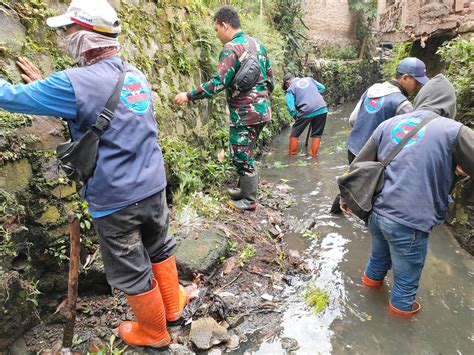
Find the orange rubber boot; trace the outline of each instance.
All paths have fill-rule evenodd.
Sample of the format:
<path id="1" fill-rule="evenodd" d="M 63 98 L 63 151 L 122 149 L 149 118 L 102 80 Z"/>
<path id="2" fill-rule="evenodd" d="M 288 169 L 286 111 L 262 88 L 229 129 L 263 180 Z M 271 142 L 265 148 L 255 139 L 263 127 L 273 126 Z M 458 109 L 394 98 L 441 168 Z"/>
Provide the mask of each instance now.
<path id="1" fill-rule="evenodd" d="M 296 137 L 290 136 L 289 143 L 289 155 L 296 155 L 298 149 L 299 139 L 300 138 Z"/>
<path id="2" fill-rule="evenodd" d="M 183 286 L 179 285 L 175 256 L 174 255 L 161 262 L 152 264 L 152 268 L 154 276 L 157 281 L 162 297 L 166 313 L 166 319 L 169 325 L 172 325 L 181 323 L 182 312 L 189 300 L 189 298 Z"/>
<path id="3" fill-rule="evenodd" d="M 362 281 L 363 285 L 369 287 L 379 287 L 383 286 L 383 279 L 381 280 L 373 280 L 366 276 L 365 272 L 362 278 Z"/>
<path id="4" fill-rule="evenodd" d="M 421 310 L 421 305 L 416 301 L 415 300 L 412 306 L 412 310 L 410 311 L 405 311 L 398 309 L 395 307 L 389 302 L 389 309 L 396 314 L 404 316 L 410 316 L 416 313 Z"/>
<path id="5" fill-rule="evenodd" d="M 311 140 L 311 144 L 310 153 L 309 151 L 310 156 L 315 157 L 318 153 L 318 152 L 320 145 L 321 138 L 319 137 L 312 137 Z"/>
<path id="6" fill-rule="evenodd" d="M 144 293 L 136 295 L 125 295 L 134 313 L 136 321 L 125 321 L 119 327 L 119 334 L 125 343 L 135 346 L 147 346 L 157 348 L 166 348 L 171 341 L 170 336 L 166 328 L 165 310 L 158 286 L 156 280 L 153 280 L 153 289 Z"/>

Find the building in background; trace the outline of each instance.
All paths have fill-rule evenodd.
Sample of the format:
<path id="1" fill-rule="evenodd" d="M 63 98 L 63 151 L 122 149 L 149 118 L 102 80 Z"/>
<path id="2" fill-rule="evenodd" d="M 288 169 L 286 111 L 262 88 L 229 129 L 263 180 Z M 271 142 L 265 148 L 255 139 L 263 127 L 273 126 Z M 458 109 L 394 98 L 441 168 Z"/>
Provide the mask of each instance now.
<path id="1" fill-rule="evenodd" d="M 309 28 L 308 35 L 311 43 L 318 46 L 327 46 L 339 48 L 349 46 L 357 47 L 357 41 L 355 32 L 356 20 L 356 16 L 349 10 L 348 0 L 303 0 L 303 7 L 306 12 L 304 20 L 305 24 Z"/>
<path id="2" fill-rule="evenodd" d="M 460 34 L 470 36 L 474 31 L 474 1 L 466 0 L 378 0 L 378 11 L 376 26 L 379 44 L 386 47 L 390 47 L 397 42 L 410 40 L 415 41 L 410 54 L 425 61 L 429 73 L 434 74 L 440 71 L 441 65 L 439 58 L 436 54 L 438 47 L 446 41 L 451 39 Z"/>
<path id="3" fill-rule="evenodd" d="M 459 33 L 472 32 L 474 27 L 474 1 L 466 0 L 378 0 L 378 9 L 377 28 L 384 41 L 401 41 L 409 39 L 427 39 L 426 37 L 441 35 L 449 35 L 453 36 Z"/>

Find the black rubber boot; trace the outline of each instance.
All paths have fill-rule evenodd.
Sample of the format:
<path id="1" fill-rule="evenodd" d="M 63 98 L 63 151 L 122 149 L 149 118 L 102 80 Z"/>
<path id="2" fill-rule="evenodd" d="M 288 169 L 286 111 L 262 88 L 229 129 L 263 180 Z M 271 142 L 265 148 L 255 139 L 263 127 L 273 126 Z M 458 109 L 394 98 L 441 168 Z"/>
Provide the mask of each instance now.
<path id="1" fill-rule="evenodd" d="M 242 176 L 239 176 L 239 179 L 236 188 L 228 188 L 227 190 L 228 194 L 232 200 L 239 200 L 242 198 L 241 193 L 242 193 L 241 190 L 240 185 L 241 187 L 241 180 Z"/>
<path id="2" fill-rule="evenodd" d="M 256 202 L 258 186 L 258 175 L 255 173 L 254 175 L 250 176 L 245 175 L 240 178 L 240 190 L 241 192 L 239 200 L 231 200 L 227 201 L 228 206 L 237 210 L 256 210 Z"/>
<path id="3" fill-rule="evenodd" d="M 341 214 L 342 212 L 341 208 L 340 207 L 340 194 L 338 194 L 333 202 L 330 212 L 334 214 Z"/>

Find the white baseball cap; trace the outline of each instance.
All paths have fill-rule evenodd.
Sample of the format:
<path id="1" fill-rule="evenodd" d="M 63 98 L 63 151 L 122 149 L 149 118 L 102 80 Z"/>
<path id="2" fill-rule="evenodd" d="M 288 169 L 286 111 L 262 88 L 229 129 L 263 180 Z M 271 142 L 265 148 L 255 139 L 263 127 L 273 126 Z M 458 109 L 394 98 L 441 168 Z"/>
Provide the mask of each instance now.
<path id="1" fill-rule="evenodd" d="M 77 24 L 95 31 L 112 34 L 117 34 L 121 32 L 120 22 L 114 9 L 106 0 L 73 0 L 65 14 L 47 19 L 47 26 L 54 28 L 63 27 L 68 25 Z"/>

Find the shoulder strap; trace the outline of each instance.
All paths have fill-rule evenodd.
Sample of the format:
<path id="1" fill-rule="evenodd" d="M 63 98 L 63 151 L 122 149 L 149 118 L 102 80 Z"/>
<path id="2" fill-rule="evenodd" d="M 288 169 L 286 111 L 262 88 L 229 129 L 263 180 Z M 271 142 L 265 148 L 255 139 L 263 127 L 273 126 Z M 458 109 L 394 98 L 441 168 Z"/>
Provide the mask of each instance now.
<path id="1" fill-rule="evenodd" d="M 433 112 L 429 117 L 425 119 L 421 122 L 412 130 L 394 147 L 390 153 L 382 162 L 382 163 L 385 167 L 389 165 L 390 163 L 395 157 L 403 148 L 408 142 L 412 138 L 425 126 L 431 121 L 437 117 L 439 116 Z"/>
<path id="2" fill-rule="evenodd" d="M 258 51 L 257 44 L 255 39 L 251 37 L 246 35 L 246 38 L 249 44 L 249 50 L 245 50 L 239 58 L 240 63 L 241 63 L 245 60 L 247 56 L 252 55 L 256 56 L 258 55 Z"/>
<path id="3" fill-rule="evenodd" d="M 123 85 L 126 73 L 126 64 L 122 61 L 122 69 L 118 77 L 118 79 L 113 91 L 105 106 L 102 110 L 97 119 L 95 123 L 92 127 L 96 130 L 97 133 L 102 134 L 108 126 L 114 117 L 114 113 L 117 107 L 119 99 Z"/>

